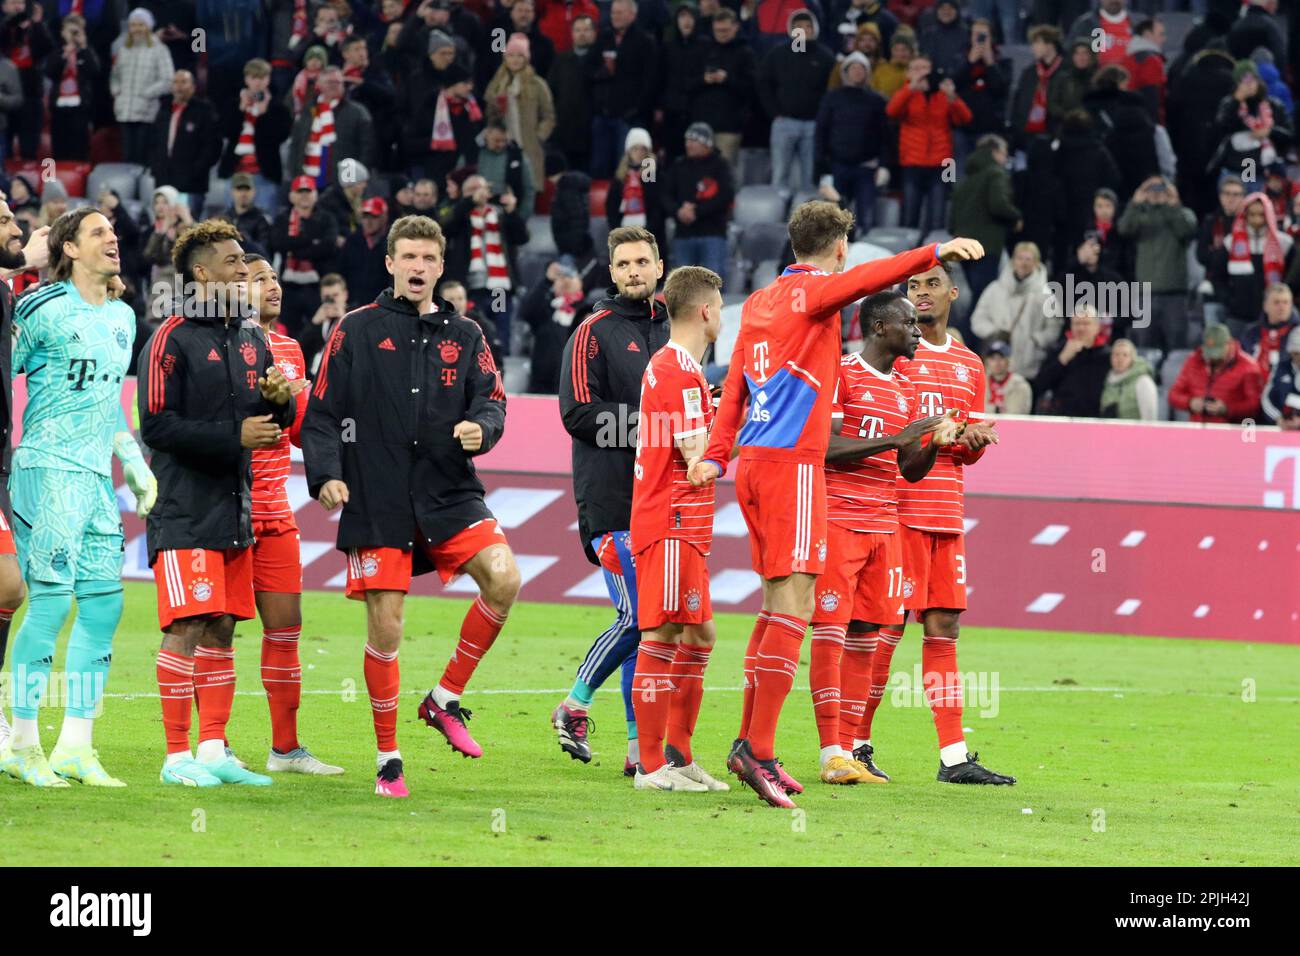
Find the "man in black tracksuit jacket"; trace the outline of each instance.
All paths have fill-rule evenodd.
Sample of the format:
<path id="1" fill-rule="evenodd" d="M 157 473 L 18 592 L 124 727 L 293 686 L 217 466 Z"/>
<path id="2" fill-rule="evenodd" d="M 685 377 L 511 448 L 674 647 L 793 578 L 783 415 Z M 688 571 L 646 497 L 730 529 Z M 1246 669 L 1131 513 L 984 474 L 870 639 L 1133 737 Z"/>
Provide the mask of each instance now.
<path id="1" fill-rule="evenodd" d="M 235 621 L 251 619 L 255 613 L 252 567 L 251 449 L 274 445 L 296 415 L 290 387 L 273 363 L 265 336 L 255 319 L 243 319 L 244 304 L 234 294 L 246 287 L 248 272 L 236 227 L 219 219 L 194 225 L 180 235 L 173 250 L 173 263 L 187 286 L 183 312 L 164 321 L 146 345 L 140 365 L 137 395 L 142 440 L 153 451 L 151 467 L 158 481 L 157 500 L 147 519 L 148 552 L 157 585 L 160 626 L 164 633 L 158 666 L 168 752 L 162 782 L 207 787 L 215 782 L 269 785 L 270 778 L 245 771 L 226 755 L 224 738 L 234 688 L 233 637 Z M 189 756 L 190 693 L 198 704 L 201 731 L 196 761 Z M 173 707 L 180 696 L 186 698 L 184 708 Z"/>
<path id="2" fill-rule="evenodd" d="M 622 227 L 609 234 L 610 272 L 615 286 L 565 344 L 559 384 L 559 409 L 565 429 L 572 437 L 572 470 L 580 536 L 588 560 L 602 568 L 618 618 L 598 637 L 579 668 L 573 690 L 551 715 L 562 750 L 587 763 L 592 756 L 587 740 L 587 713 L 594 692 L 615 669 L 623 665 L 623 691 L 630 738 L 625 773 L 636 772 L 635 721 L 631 701 L 631 680 L 640 636 L 636 613 L 636 587 L 629 531 L 638 418 L 642 376 L 651 356 L 666 344 L 670 333 L 665 306 L 654 298 L 655 285 L 664 272 L 654 235 L 641 227 Z"/>
<path id="3" fill-rule="evenodd" d="M 406 796 L 395 732 L 402 611 L 411 576 L 437 570 L 445 583 L 462 572 L 471 575 L 481 592 L 464 621 L 460 641 L 440 681 L 420 705 L 419 716 L 444 735 L 455 750 L 475 758 L 483 753 L 463 725 L 470 712 L 459 707 L 459 699 L 474 666 L 496 638 L 519 589 L 520 577 L 504 535 L 488 508 L 471 457 L 491 450 L 505 430 L 505 392 L 482 329 L 432 293 L 442 274 L 445 240 L 436 222 L 422 215 L 399 218 L 388 235 L 387 265 L 394 284 L 373 302 L 344 316 L 331 335 L 301 431 L 309 491 L 328 509 L 343 505 L 336 545 L 348 555 L 348 597 L 366 600 L 368 633 L 364 671 L 371 699 L 379 754 L 377 795 Z"/>

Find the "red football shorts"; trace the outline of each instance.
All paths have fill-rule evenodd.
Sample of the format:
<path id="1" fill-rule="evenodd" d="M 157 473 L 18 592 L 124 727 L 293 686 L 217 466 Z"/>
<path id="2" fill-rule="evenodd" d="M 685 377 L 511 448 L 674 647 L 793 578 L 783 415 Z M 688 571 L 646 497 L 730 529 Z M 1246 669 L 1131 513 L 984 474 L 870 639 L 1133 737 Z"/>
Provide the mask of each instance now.
<path id="1" fill-rule="evenodd" d="M 239 549 L 212 550 L 198 549 L 178 549 L 158 552 L 153 567 L 156 584 L 160 627 L 164 630 L 176 620 L 193 617 L 214 617 L 229 613 L 239 620 L 252 619 L 256 613 L 253 583 L 253 547 Z"/>
<path id="2" fill-rule="evenodd" d="M 253 569 L 253 586 L 255 592 L 269 592 L 301 594 L 303 574 L 300 550 L 300 534 L 294 522 L 281 520 L 269 522 L 254 522 Z"/>
<path id="3" fill-rule="evenodd" d="M 898 533 L 868 533 L 853 531 L 831 522 L 828 527 L 828 541 L 826 569 L 818 579 L 812 622 L 816 624 L 844 624 L 857 620 L 884 625 L 899 624 L 903 621 L 903 565 Z"/>
<path id="4" fill-rule="evenodd" d="M 666 539 L 655 542 L 636 554 L 638 624 L 642 631 L 653 630 L 667 623 L 682 624 L 701 624 L 712 619 L 712 614 L 706 557 L 693 544 L 675 539 Z"/>
<path id="5" fill-rule="evenodd" d="M 16 548 L 10 522 L 12 513 L 7 488 L 0 489 L 0 555 L 9 554 L 16 554 Z M 4 482 L 0 482 L 1 487 Z"/>
<path id="6" fill-rule="evenodd" d="M 966 609 L 966 565 L 964 547 L 964 535 L 926 532 L 902 526 L 900 530 L 904 566 L 903 597 L 905 609 L 919 611 L 937 608 Z"/>
<path id="7" fill-rule="evenodd" d="M 737 473 L 736 484 L 737 497 L 750 535 L 752 567 L 767 581 L 797 572 L 820 575 L 825 567 L 827 533 L 825 476 L 823 465 L 741 459 Z"/>
<path id="8" fill-rule="evenodd" d="M 348 550 L 346 596 L 362 601 L 367 590 L 384 590 L 409 591 L 412 572 L 411 550 L 381 547 Z M 426 553 L 445 584 L 457 577 L 465 564 L 482 550 L 495 544 L 506 544 L 506 539 L 495 519 L 481 519 L 436 546 L 425 546 Z"/>

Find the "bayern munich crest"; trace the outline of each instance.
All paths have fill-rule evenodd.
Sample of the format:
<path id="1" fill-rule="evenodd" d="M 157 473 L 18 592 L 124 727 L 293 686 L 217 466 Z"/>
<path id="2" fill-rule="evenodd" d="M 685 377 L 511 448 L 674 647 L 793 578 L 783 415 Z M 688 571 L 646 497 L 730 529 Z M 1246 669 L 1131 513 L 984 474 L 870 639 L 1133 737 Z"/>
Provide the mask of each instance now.
<path id="1" fill-rule="evenodd" d="M 826 542 L 823 540 L 818 542 L 817 552 L 819 561 L 825 561 L 827 550 Z"/>
<path id="2" fill-rule="evenodd" d="M 361 567 L 362 573 L 365 578 L 370 578 L 376 575 L 379 569 L 379 561 L 374 555 L 368 554 L 361 559 Z"/>
<path id="3" fill-rule="evenodd" d="M 837 610 L 839 606 L 840 600 L 838 593 L 832 591 L 822 592 L 818 599 L 818 605 L 822 612 L 831 613 Z"/>
<path id="4" fill-rule="evenodd" d="M 956 366 L 954 374 L 958 381 L 965 382 L 969 379 L 969 372 L 966 366 L 960 364 Z"/>
<path id="5" fill-rule="evenodd" d="M 201 602 L 206 602 L 212 597 L 212 587 L 209 581 L 205 579 L 196 579 L 191 586 L 191 591 L 195 600 Z"/>
<path id="6" fill-rule="evenodd" d="M 907 401 L 901 393 L 896 396 L 897 400 L 897 403 L 900 413 L 906 414 L 908 410 Z"/>
<path id="7" fill-rule="evenodd" d="M 439 343 L 439 354 L 442 361 L 449 365 L 457 363 L 459 359 L 461 348 L 460 344 L 451 340 L 445 340 Z"/>
<path id="8" fill-rule="evenodd" d="M 288 360 L 282 360 L 276 363 L 286 380 L 294 380 L 298 377 L 298 373 L 294 363 Z"/>
<path id="9" fill-rule="evenodd" d="M 913 581 L 910 579 L 905 579 L 903 583 L 902 590 L 904 598 L 911 598 L 913 595 L 915 590 Z"/>
<path id="10" fill-rule="evenodd" d="M 697 589 L 691 588 L 684 594 L 684 603 L 687 610 L 692 613 L 699 611 L 701 604 L 701 598 L 700 593 Z"/>

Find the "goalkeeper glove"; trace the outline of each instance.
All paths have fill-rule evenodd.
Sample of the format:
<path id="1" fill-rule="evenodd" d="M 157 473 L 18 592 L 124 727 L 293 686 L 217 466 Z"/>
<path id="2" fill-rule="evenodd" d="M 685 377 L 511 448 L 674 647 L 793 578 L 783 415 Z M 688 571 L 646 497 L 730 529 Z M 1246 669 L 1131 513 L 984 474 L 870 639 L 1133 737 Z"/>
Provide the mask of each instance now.
<path id="1" fill-rule="evenodd" d="M 136 512 L 138 517 L 142 519 L 146 517 L 154 505 L 157 495 L 157 480 L 146 463 L 134 438 L 129 432 L 118 432 L 114 437 L 114 452 L 122 464 L 124 473 L 128 486 L 136 498 Z"/>

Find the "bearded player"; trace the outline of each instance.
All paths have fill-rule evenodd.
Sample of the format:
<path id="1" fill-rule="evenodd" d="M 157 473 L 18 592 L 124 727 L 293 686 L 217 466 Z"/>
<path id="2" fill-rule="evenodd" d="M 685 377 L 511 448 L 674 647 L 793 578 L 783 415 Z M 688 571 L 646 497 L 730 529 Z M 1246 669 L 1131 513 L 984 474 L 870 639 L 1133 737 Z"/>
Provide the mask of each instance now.
<path id="1" fill-rule="evenodd" d="M 896 359 L 911 357 L 921 339 L 916 310 L 902 293 L 890 290 L 865 298 L 859 312 L 864 341 L 862 351 L 841 358 L 826 469 L 828 511 L 826 571 L 817 580 L 810 662 L 810 682 L 821 749 L 821 781 L 832 784 L 884 782 L 889 778 L 873 773 L 873 765 L 852 754 L 853 738 L 865 707 L 876 630 L 883 624 L 901 625 L 903 618 L 903 570 L 896 500 L 898 475 L 913 483 L 930 471 L 940 446 L 952 443 L 959 431 L 952 414 L 915 419 L 917 403 L 914 386 L 892 367 Z"/>
<path id="2" fill-rule="evenodd" d="M 959 294 L 946 267 L 934 267 L 908 278 L 906 295 L 916 307 L 923 337 L 912 359 L 900 358 L 894 365 L 916 388 L 921 415 L 955 414 L 965 427 L 958 443 L 941 451 L 931 472 L 915 485 L 899 481 L 898 503 L 904 572 L 903 600 L 906 610 L 921 621 L 923 629 L 922 662 L 925 689 L 939 738 L 940 762 L 937 778 L 940 782 L 1006 785 L 1015 784 L 1015 778 L 987 770 L 966 749 L 962 721 L 962 687 L 956 652 L 960 612 L 965 609 L 967 572 L 964 545 L 963 467 L 976 462 L 999 437 L 984 415 L 984 366 L 978 357 L 948 333 L 949 310 Z M 854 746 L 871 760 L 871 719 L 883 696 L 893 652 L 903 634 L 902 626 L 881 628 L 872 666 L 870 694 Z"/>
<path id="3" fill-rule="evenodd" d="M 639 574 L 638 616 L 641 632 L 633 684 L 633 698 L 640 748 L 634 788 L 697 792 L 728 790 L 728 785 L 713 778 L 692 759 L 691 741 L 703 694 L 703 676 L 715 639 L 707 567 L 714 515 L 714 487 L 694 487 L 687 478 L 687 462 L 703 453 L 714 413 L 710 389 L 700 364 L 707 346 L 716 340 L 721 324 L 721 277 L 706 268 L 687 266 L 672 271 L 665 284 L 664 295 L 670 319 L 670 342 L 652 356 L 643 376 L 631 515 L 631 539 Z"/>
<path id="4" fill-rule="evenodd" d="M 782 705 L 793 684 L 800 647 L 812 613 L 816 578 L 824 571 L 826 554 L 826 490 L 824 464 L 830 435 L 833 388 L 841 353 L 840 310 L 850 303 L 948 259 L 978 259 L 984 254 L 978 241 L 958 238 L 845 270 L 852 214 L 827 201 L 803 203 L 791 216 L 788 231 L 797 264 L 746 300 L 717 418 L 706 453 L 689 469 L 692 483 L 703 484 L 723 476 L 734 445 L 739 447 L 737 494 L 750 535 L 752 565 L 763 579 L 763 606 L 746 654 L 748 671 L 753 660 L 753 694 L 746 693 L 741 732 L 728 759 L 729 768 L 771 806 L 793 808 L 787 792 L 803 788 L 779 767 L 774 752 L 776 727 Z"/>
<path id="5" fill-rule="evenodd" d="M 302 570 L 299 529 L 285 489 L 290 470 L 290 444 L 301 447 L 300 431 L 309 396 L 304 357 L 297 341 L 273 330 L 281 314 L 282 292 L 276 271 L 263 256 L 250 252 L 243 257 L 248 267 L 248 299 L 264 332 L 273 362 L 288 382 L 296 404 L 295 420 L 274 445 L 252 451 L 253 588 L 256 605 L 263 628 L 261 671 L 271 717 L 272 743 L 267 762 L 267 771 L 325 775 L 343 774 L 343 768 L 326 764 L 310 753 L 297 739 L 297 718 L 301 697 L 301 667 L 298 650 L 302 624 L 301 613 Z"/>

